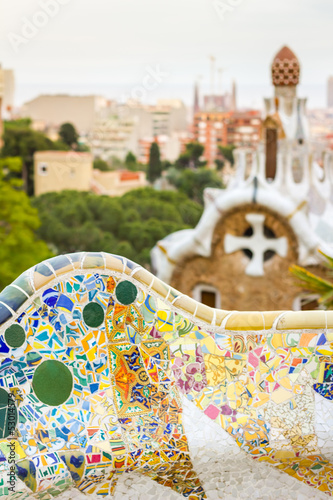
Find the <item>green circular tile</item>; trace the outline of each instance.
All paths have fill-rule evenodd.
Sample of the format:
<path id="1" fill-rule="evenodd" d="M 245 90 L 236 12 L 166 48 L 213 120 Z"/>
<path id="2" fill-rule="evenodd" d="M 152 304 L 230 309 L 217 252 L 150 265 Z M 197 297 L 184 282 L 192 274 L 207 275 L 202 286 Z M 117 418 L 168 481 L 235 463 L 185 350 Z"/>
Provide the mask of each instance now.
<path id="1" fill-rule="evenodd" d="M 14 324 L 5 330 L 5 340 L 8 346 L 15 348 L 17 348 L 23 345 L 25 341 L 26 337 L 23 327 L 17 324 Z"/>
<path id="2" fill-rule="evenodd" d="M 5 438 L 9 436 L 14 436 L 15 429 L 17 421 L 17 411 L 16 407 L 15 398 L 10 395 L 6 390 L 0 388 L 0 437 L 1 439 Z"/>
<path id="3" fill-rule="evenodd" d="M 129 281 L 126 280 L 119 283 L 116 288 L 116 296 L 119 302 L 124 305 L 128 305 L 134 302 L 137 296 L 138 291 L 134 284 Z"/>
<path id="4" fill-rule="evenodd" d="M 92 328 L 96 328 L 98 327 L 103 323 L 104 319 L 104 311 L 102 307 L 98 304 L 94 302 L 91 302 L 84 307 L 83 312 L 83 318 L 86 325 Z"/>
<path id="5" fill-rule="evenodd" d="M 58 406 L 64 403 L 69 397 L 71 393 L 73 384 L 73 378 L 71 373 L 67 366 L 61 362 L 56 360 L 47 360 L 40 364 L 35 371 L 32 383 L 34 391 L 37 397 L 41 402 L 50 406 Z"/>

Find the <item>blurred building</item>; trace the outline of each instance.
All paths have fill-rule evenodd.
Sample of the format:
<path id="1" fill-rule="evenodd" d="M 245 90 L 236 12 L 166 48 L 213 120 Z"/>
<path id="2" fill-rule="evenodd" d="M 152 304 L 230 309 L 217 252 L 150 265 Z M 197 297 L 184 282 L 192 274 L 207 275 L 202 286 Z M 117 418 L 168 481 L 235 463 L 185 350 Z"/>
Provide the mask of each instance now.
<path id="1" fill-rule="evenodd" d="M 157 138 L 162 150 L 161 154 L 162 158 L 172 161 L 178 157 L 181 149 L 181 137 L 186 131 L 187 124 L 186 119 L 186 106 L 179 100 L 159 100 L 156 105 L 145 105 L 135 101 L 130 101 L 125 104 L 115 106 L 108 118 L 95 121 L 92 131 L 88 136 L 88 143 L 94 156 L 107 160 L 116 157 L 124 161 L 126 154 L 130 151 L 138 157 L 140 162 L 146 163 L 149 156 L 150 144 Z"/>
<path id="2" fill-rule="evenodd" d="M 13 114 L 15 102 L 15 80 L 14 71 L 10 69 L 4 69 L 3 72 L 4 91 L 3 96 L 2 109 L 3 115 L 5 119 L 11 119 Z"/>
<path id="3" fill-rule="evenodd" d="M 148 138 L 163 137 L 160 142 L 164 144 L 164 157 L 172 162 L 176 158 L 179 151 L 179 142 L 177 136 L 187 132 L 187 111 L 183 101 L 176 99 L 164 99 L 158 100 L 156 105 L 147 105 L 131 100 L 124 104 L 119 104 L 98 96 L 42 95 L 24 104 L 21 115 L 32 119 L 32 128 L 43 132 L 55 141 L 60 125 L 66 122 L 72 123 L 79 133 L 83 142 L 89 146 L 94 157 L 99 157 L 107 161 L 114 157 L 123 161 L 129 151 L 139 157 L 142 152 L 142 144 Z"/>
<path id="4" fill-rule="evenodd" d="M 186 113 L 187 113 L 185 105 L 181 100 L 175 99 L 159 99 L 156 105 L 147 105 L 134 101 L 127 102 L 120 110 L 121 116 L 130 117 L 138 123 L 138 131 L 139 139 L 146 137 L 154 137 L 160 135 L 170 135 L 175 132 L 181 132 L 186 131 L 187 127 Z"/>
<path id="5" fill-rule="evenodd" d="M 80 134 L 85 135 L 94 128 L 95 121 L 99 119 L 110 105 L 110 101 L 103 97 L 94 95 L 86 96 L 75 96 L 63 94 L 57 95 L 41 95 L 23 105 L 21 112 L 21 116 L 31 118 L 33 122 L 44 123 L 44 129 L 58 127 L 62 124 L 68 122 L 72 123 Z"/>
<path id="6" fill-rule="evenodd" d="M 138 152 L 138 138 L 139 134 L 137 121 L 130 117 L 122 117 L 118 115 L 114 115 L 109 118 L 95 121 L 92 131 L 88 134 L 87 143 L 94 157 L 98 157 L 106 161 L 112 160 L 113 157 L 124 160 L 128 152 L 132 151 L 136 156 Z"/>
<path id="7" fill-rule="evenodd" d="M 333 76 L 331 76 L 328 78 L 327 87 L 327 107 L 329 108 L 333 108 Z"/>
<path id="8" fill-rule="evenodd" d="M 311 139 L 311 143 L 313 146 L 315 156 L 316 156 L 319 160 L 326 148 L 332 149 L 333 119 L 333 108 L 329 108 L 325 109 L 313 109 L 308 111 L 307 114 L 309 122 L 309 126 Z"/>
<path id="9" fill-rule="evenodd" d="M 34 182 L 35 196 L 50 192 L 66 190 L 89 191 L 92 176 L 93 164 L 93 158 L 91 153 L 81 153 L 70 151 L 39 151 L 34 154 Z"/>
<path id="10" fill-rule="evenodd" d="M 0 64 L 0 147 L 2 147 L 3 124 L 3 120 L 11 119 L 14 107 L 15 85 L 14 73 L 13 70 L 3 69 Z"/>
<path id="11" fill-rule="evenodd" d="M 119 170 L 107 172 L 102 172 L 96 169 L 94 169 L 92 173 L 91 186 L 91 190 L 95 193 L 100 195 L 117 196 L 121 196 L 127 192 L 136 189 L 146 187 L 148 184 L 145 172 L 139 171 L 134 172 L 126 170 Z"/>
<path id="12" fill-rule="evenodd" d="M 153 142 L 157 142 L 160 150 L 161 160 L 167 160 L 173 162 L 178 158 L 183 151 L 185 144 L 190 141 L 188 134 L 185 132 L 181 133 L 175 133 L 168 135 L 157 135 L 154 137 L 146 137 L 139 140 L 139 152 L 138 156 L 139 162 L 144 164 L 148 164 L 149 160 L 150 153 L 150 149 Z"/>
<path id="13" fill-rule="evenodd" d="M 205 95 L 203 99 L 203 106 L 202 110 L 209 111 L 235 111 L 237 108 L 237 97 L 236 84 L 233 80 L 231 92 L 227 92 L 222 94 Z"/>
<path id="14" fill-rule="evenodd" d="M 145 171 L 133 172 L 125 170 L 119 170 L 107 172 L 102 172 L 93 168 L 93 157 L 91 153 L 80 153 L 72 151 L 40 151 L 35 153 L 34 158 L 34 175 L 35 197 L 50 192 L 54 192 L 66 190 L 85 191 L 91 191 L 99 195 L 120 196 L 131 190 L 146 186 L 147 184 Z"/>
<path id="15" fill-rule="evenodd" d="M 225 94 L 221 95 L 205 95 L 203 99 L 203 104 L 204 108 L 202 109 L 209 111 L 209 110 L 222 111 L 227 111 L 231 110 L 232 102 L 232 98 L 231 94 Z"/>
<path id="16" fill-rule="evenodd" d="M 194 140 L 204 145 L 204 156 L 209 165 L 212 165 L 219 154 L 219 150 L 218 146 L 223 146 L 232 144 L 238 147 L 248 147 L 257 145 L 261 136 L 261 129 L 262 121 L 260 112 L 255 110 L 237 111 L 220 112 L 216 111 L 196 113 L 194 117 L 193 135 Z"/>

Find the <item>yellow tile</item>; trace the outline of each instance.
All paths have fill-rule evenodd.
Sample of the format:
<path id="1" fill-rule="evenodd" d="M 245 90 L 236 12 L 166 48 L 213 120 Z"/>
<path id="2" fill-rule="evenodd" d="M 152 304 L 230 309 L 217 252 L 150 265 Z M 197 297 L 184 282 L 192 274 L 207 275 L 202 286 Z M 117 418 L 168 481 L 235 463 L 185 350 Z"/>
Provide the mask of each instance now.
<path id="1" fill-rule="evenodd" d="M 196 312 L 195 317 L 200 320 L 202 320 L 206 322 L 210 325 L 212 323 L 214 315 L 214 309 L 202 304 L 199 304 Z"/>
<path id="2" fill-rule="evenodd" d="M 178 308 L 184 311 L 189 314 L 193 315 L 197 306 L 197 302 L 193 299 L 189 297 L 184 295 L 174 302 L 174 305 Z"/>
<path id="3" fill-rule="evenodd" d="M 216 315 L 216 325 L 220 327 L 223 321 L 229 313 L 228 311 L 220 310 L 216 309 L 215 311 Z"/>
<path id="4" fill-rule="evenodd" d="M 274 333 L 276 334 L 273 334 L 271 339 L 270 340 L 270 344 L 276 349 L 280 347 L 283 347 L 283 341 L 282 334 Z"/>
<path id="5" fill-rule="evenodd" d="M 206 337 L 200 341 L 201 346 L 205 346 L 210 354 L 213 355 L 221 356 L 221 352 L 218 348 L 213 338 L 211 337 Z"/>
<path id="6" fill-rule="evenodd" d="M 153 282 L 152 290 L 157 293 L 163 298 L 165 298 L 167 295 L 169 290 L 169 286 L 157 278 L 155 276 L 154 284 Z"/>
<path id="7" fill-rule="evenodd" d="M 282 314 L 285 311 L 267 311 L 269 312 L 264 312 L 262 313 L 264 317 L 264 323 L 265 329 L 271 329 L 273 326 L 274 321 L 278 318 L 278 316 Z"/>
<path id="8" fill-rule="evenodd" d="M 328 329 L 332 329 L 333 327 L 333 311 L 326 311 L 327 321 L 327 327 Z M 333 334 L 331 333 L 330 335 L 332 336 L 331 339 L 332 340 L 333 340 Z"/>
<path id="9" fill-rule="evenodd" d="M 226 330 L 239 330 L 243 331 L 247 330 L 251 331 L 256 330 L 264 330 L 264 323 L 263 314 L 260 312 L 234 312 L 227 321 L 225 326 Z"/>
<path id="10" fill-rule="evenodd" d="M 308 329 L 320 329 L 326 327 L 326 316 L 325 311 L 315 310 L 317 311 L 302 311 L 292 312 L 292 311 L 284 313 L 278 322 L 277 326 L 277 330 Z"/>
<path id="11" fill-rule="evenodd" d="M 123 272 L 124 263 L 123 262 L 120 258 L 107 253 L 102 253 L 105 259 L 105 264 L 106 268 L 112 271 L 121 272 Z"/>
<path id="12" fill-rule="evenodd" d="M 326 335 L 326 337 L 329 342 L 333 342 L 333 332 L 327 332 Z"/>
<path id="13" fill-rule="evenodd" d="M 138 271 L 137 271 L 132 275 L 134 279 L 145 285 L 149 287 L 152 284 L 154 276 L 148 271 L 147 270 L 143 268 L 139 268 Z"/>
<path id="14" fill-rule="evenodd" d="M 104 269 L 105 267 L 105 262 L 102 254 L 98 253 L 89 253 L 84 256 L 82 263 L 82 269 L 96 268 L 100 269 Z"/>
<path id="15" fill-rule="evenodd" d="M 287 450 L 277 450 L 274 454 L 275 458 L 279 460 L 287 459 L 291 459 L 295 457 L 295 453 L 293 451 Z M 292 469 L 291 470 L 291 475 L 295 474 L 296 471 Z"/>
<path id="16" fill-rule="evenodd" d="M 281 404 L 285 402 L 293 396 L 293 394 L 285 389 L 281 387 L 275 391 L 271 394 L 271 399 L 274 403 L 279 404 Z"/>
<path id="17" fill-rule="evenodd" d="M 283 387 L 288 390 L 292 390 L 293 388 L 290 379 L 287 377 L 285 377 L 279 380 L 279 384 Z"/>
<path id="18" fill-rule="evenodd" d="M 258 393 L 257 396 L 258 401 L 256 401 L 253 405 L 253 407 L 259 407 L 263 405 L 264 404 L 268 403 L 270 398 L 268 393 Z"/>
<path id="19" fill-rule="evenodd" d="M 33 275 L 33 281 L 35 289 L 38 290 L 46 285 L 56 278 L 54 274 L 52 274 L 49 276 L 45 276 L 37 272 L 34 272 Z"/>

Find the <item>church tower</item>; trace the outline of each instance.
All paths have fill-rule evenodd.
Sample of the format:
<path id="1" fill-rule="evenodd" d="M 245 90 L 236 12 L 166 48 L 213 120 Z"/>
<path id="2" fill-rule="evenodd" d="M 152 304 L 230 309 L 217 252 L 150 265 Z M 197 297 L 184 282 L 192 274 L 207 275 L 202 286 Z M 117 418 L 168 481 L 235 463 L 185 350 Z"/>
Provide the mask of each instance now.
<path id="1" fill-rule="evenodd" d="M 193 113 L 194 115 L 198 112 L 200 111 L 199 96 L 199 89 L 198 82 L 195 82 L 194 91 L 194 98 L 193 109 Z"/>

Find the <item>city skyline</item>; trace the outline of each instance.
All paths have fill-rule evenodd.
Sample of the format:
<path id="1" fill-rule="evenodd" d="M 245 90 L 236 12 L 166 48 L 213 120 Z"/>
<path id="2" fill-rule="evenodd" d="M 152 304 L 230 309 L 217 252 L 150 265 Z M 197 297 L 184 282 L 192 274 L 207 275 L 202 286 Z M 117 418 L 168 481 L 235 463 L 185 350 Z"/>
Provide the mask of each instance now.
<path id="1" fill-rule="evenodd" d="M 23 0 L 17 0 L 14 7 L 5 0 L 0 0 L 0 8 L 4 13 L 0 26 L 3 37 L 0 46 L 2 66 L 15 69 L 17 92 L 16 101 L 19 105 L 41 93 L 100 94 L 120 100 L 141 85 L 151 69 L 160 75 L 154 87 L 142 100 L 150 103 L 161 97 L 179 97 L 189 105 L 192 101 L 194 80 L 200 75 L 204 76 L 201 82 L 202 93 L 210 92 L 210 54 L 216 57 L 216 70 L 223 67 L 222 84 L 223 91 L 229 91 L 233 79 L 237 80 L 240 106 L 261 107 L 262 95 L 271 95 L 269 67 L 276 52 L 286 43 L 297 54 L 302 66 L 300 94 L 309 96 L 309 108 L 326 106 L 326 80 L 333 72 L 333 41 L 327 37 L 333 6 L 328 0 L 298 0 L 291 5 L 285 0 L 270 6 L 262 0 L 191 0 L 171 1 L 167 4 L 144 0 L 139 5 L 129 0 L 96 1 L 93 5 L 86 0 L 80 0 L 80 10 L 77 9 L 77 0 L 42 0 L 30 2 L 29 8 Z M 219 93 L 221 86 L 215 77 L 215 93 Z"/>

